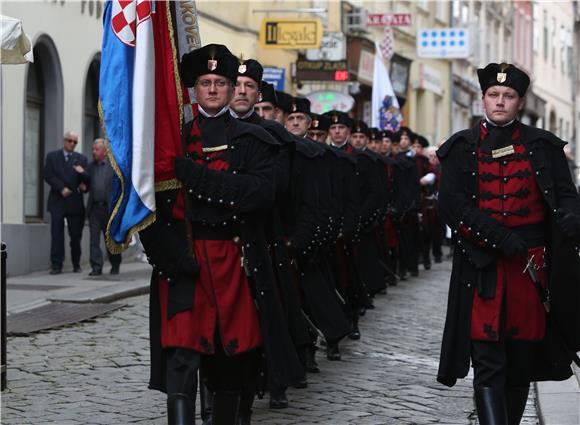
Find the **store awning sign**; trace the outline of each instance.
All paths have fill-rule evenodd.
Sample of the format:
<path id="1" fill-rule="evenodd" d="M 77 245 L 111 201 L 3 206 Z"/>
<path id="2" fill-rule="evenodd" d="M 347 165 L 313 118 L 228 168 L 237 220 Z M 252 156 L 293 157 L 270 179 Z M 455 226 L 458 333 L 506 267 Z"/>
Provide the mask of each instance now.
<path id="1" fill-rule="evenodd" d="M 321 43 L 323 28 L 320 19 L 277 19 L 265 18 L 262 22 L 259 39 L 262 48 L 294 49 L 312 49 L 319 48 Z"/>

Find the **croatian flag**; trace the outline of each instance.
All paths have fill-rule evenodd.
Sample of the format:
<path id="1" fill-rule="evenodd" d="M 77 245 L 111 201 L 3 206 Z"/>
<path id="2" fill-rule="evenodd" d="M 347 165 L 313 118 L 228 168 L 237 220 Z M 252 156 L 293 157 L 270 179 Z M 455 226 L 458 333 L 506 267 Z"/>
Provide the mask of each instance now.
<path id="1" fill-rule="evenodd" d="M 154 145 L 155 139 L 155 54 L 153 24 L 154 2 L 145 0 L 122 1 L 112 0 L 105 4 L 104 26 L 99 89 L 102 117 L 108 142 L 108 155 L 116 175 L 113 181 L 111 216 L 107 228 L 107 245 L 113 252 L 119 252 L 128 246 L 133 233 L 147 226 L 155 217 Z"/>

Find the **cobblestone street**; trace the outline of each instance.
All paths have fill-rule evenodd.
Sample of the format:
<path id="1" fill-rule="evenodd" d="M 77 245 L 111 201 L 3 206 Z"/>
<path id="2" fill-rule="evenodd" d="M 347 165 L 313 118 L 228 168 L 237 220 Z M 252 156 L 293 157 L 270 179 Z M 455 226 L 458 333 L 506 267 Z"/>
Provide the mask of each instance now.
<path id="1" fill-rule="evenodd" d="M 414 278 L 389 289 L 388 295 L 379 295 L 375 300 L 376 310 L 368 311 L 361 321 L 361 341 L 344 341 L 341 346 L 343 362 L 328 362 L 320 350 L 317 357 L 321 370 L 321 374 L 309 374 L 309 388 L 302 390 L 292 389 L 288 391 L 290 408 L 276 411 L 268 409 L 268 396 L 255 402 L 253 423 L 274 425 L 311 424 L 401 425 L 437 423 L 444 424 L 476 424 L 470 379 L 460 381 L 452 390 L 435 382 L 451 262 L 444 262 Z M 149 366 L 148 341 L 148 296 L 126 299 L 127 307 L 91 321 L 26 337 L 8 338 L 8 387 L 2 394 L 2 425 L 43 424 L 73 425 L 106 424 L 165 424 L 165 395 L 147 389 Z M 538 424 L 535 410 L 535 395 L 531 393 L 523 424 Z"/>

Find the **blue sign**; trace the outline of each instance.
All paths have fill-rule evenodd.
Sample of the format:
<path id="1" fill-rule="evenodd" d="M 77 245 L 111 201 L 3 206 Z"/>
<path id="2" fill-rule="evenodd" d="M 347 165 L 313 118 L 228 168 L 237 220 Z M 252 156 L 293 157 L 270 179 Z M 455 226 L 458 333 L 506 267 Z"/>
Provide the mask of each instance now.
<path id="1" fill-rule="evenodd" d="M 462 28 L 441 28 L 437 29 L 420 29 L 417 33 L 417 56 L 421 58 L 466 58 L 470 56 L 469 34 L 469 30 Z"/>
<path id="2" fill-rule="evenodd" d="M 267 82 L 274 85 L 275 90 L 284 91 L 285 81 L 285 68 L 271 67 L 264 67 L 263 75 L 262 79 Z"/>

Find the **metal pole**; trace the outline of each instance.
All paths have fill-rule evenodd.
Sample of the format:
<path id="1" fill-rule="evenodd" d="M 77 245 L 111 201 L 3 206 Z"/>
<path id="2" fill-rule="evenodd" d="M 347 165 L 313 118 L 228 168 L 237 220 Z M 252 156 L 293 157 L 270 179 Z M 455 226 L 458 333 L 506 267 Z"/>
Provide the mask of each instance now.
<path id="1" fill-rule="evenodd" d="M 6 302 L 6 263 L 7 253 L 6 244 L 2 242 L 1 244 L 0 275 L 1 292 L 0 296 L 1 310 L 1 339 L 0 343 L 1 347 L 1 390 L 6 389 L 7 379 L 7 360 L 6 337 L 6 329 L 7 331 L 6 322 L 7 313 Z"/>

